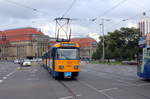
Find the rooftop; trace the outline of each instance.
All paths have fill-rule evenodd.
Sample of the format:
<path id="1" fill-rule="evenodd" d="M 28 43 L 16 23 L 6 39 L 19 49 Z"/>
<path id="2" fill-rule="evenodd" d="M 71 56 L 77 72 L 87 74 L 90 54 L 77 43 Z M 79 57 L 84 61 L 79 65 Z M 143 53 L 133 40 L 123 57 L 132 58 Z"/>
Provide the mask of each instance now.
<path id="1" fill-rule="evenodd" d="M 97 43 L 98 42 L 94 39 L 89 37 L 84 37 L 86 38 L 72 38 L 71 41 L 79 43 L 80 47 L 91 47 L 92 45 Z"/>
<path id="2" fill-rule="evenodd" d="M 30 27 L 23 27 L 25 28 L 21 28 L 11 29 L 5 30 L 1 32 L 0 31 L 0 36 L 3 37 L 4 37 L 8 40 L 7 41 L 11 42 L 20 41 L 27 40 L 31 40 L 32 38 L 31 34 L 32 35 L 35 34 L 40 35 L 44 35 L 39 29 Z"/>

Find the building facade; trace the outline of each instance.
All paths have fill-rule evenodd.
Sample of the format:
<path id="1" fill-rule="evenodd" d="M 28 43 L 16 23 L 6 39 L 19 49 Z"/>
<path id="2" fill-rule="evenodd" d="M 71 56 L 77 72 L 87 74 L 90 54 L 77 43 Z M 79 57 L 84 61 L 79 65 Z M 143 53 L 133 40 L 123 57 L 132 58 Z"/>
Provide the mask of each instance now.
<path id="1" fill-rule="evenodd" d="M 95 39 L 88 37 L 84 38 L 72 38 L 71 41 L 76 42 L 80 45 L 80 57 L 83 58 L 87 58 L 91 59 L 92 58 L 92 54 L 96 51 L 97 45 L 97 41 Z"/>
<path id="2" fill-rule="evenodd" d="M 148 17 L 144 17 L 140 19 L 138 23 L 138 27 L 140 31 L 141 35 L 147 35 L 145 34 L 150 33 L 150 18 Z"/>
<path id="3" fill-rule="evenodd" d="M 48 49 L 48 43 L 49 37 L 43 34 L 39 29 L 28 27 L 25 28 L 13 29 L 2 31 L 0 33 L 0 60 L 10 60 L 26 58 L 41 57 L 45 51 L 46 52 Z"/>

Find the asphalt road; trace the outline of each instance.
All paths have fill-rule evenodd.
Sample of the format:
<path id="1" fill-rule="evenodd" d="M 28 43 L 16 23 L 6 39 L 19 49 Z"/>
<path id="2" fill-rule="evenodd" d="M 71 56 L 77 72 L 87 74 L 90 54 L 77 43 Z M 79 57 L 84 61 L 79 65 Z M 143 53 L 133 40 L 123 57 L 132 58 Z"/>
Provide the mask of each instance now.
<path id="1" fill-rule="evenodd" d="M 53 79 L 50 75 L 43 67 L 39 66 L 25 67 L 27 68 L 18 69 L 19 65 L 11 63 L 0 63 L 0 99 L 150 99 L 150 82 L 139 79 L 136 75 L 136 66 L 124 66 L 102 65 L 97 65 L 85 64 L 81 66 L 81 72 L 79 77 L 75 80 L 71 80 L 65 79 L 60 81 Z"/>

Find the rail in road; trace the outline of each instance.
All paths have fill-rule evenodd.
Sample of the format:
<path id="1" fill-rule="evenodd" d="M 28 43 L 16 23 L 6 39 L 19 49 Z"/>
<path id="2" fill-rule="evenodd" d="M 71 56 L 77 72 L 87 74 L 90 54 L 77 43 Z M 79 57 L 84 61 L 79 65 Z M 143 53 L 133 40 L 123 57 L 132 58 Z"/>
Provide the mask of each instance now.
<path id="1" fill-rule="evenodd" d="M 72 98 L 77 99 L 79 98 L 77 97 L 81 95 L 75 95 L 77 94 L 75 93 L 74 92 L 70 87 L 68 87 L 66 83 L 65 83 L 61 80 L 59 80 L 59 82 L 65 89 L 66 87 L 66 89 L 70 94 L 71 92 L 71 96 L 69 96 L 61 98 L 59 99 L 65 99 Z"/>
<path id="2" fill-rule="evenodd" d="M 114 88 L 102 89 L 100 90 L 89 84 L 87 82 L 75 79 L 73 80 L 65 80 L 67 79 L 63 80 L 65 79 L 57 81 L 65 88 L 66 88 L 66 89 L 70 94 L 71 92 L 71 96 L 67 96 L 59 98 L 60 99 L 82 99 L 82 97 L 83 95 L 78 93 L 78 95 L 75 90 L 77 90 L 73 87 L 68 85 L 69 84 L 65 82 L 68 81 L 66 82 L 71 81 L 72 83 L 72 81 L 79 85 L 86 87 L 87 91 L 86 89 L 87 93 L 89 89 L 90 92 L 91 90 L 95 92 L 93 93 L 97 93 L 105 96 L 101 99 L 104 99 L 104 97 L 107 99 L 115 99 L 106 93 L 105 92 L 116 90 L 119 88 Z M 98 98 L 99 97 L 95 98 L 98 99 Z"/>
<path id="3" fill-rule="evenodd" d="M 109 74 L 109 71 L 105 71 L 107 67 L 99 65 L 94 66 L 89 64 L 81 68 L 81 72 L 80 76 L 76 79 L 67 79 L 57 80 L 53 79 L 50 75 L 43 67 L 39 66 L 33 66 L 29 68 L 19 69 L 21 70 L 16 70 L 16 68 L 19 66 L 16 64 L 14 64 L 12 69 L 8 72 L 8 74 L 14 70 L 15 69 L 15 72 L 0 84 L 0 97 L 3 99 L 55 99 L 148 99 L 148 97 L 150 97 L 149 93 L 150 89 L 150 83 L 139 79 L 134 76 L 133 77 L 134 73 L 130 75 L 124 75 L 124 73 L 122 73 L 118 75 L 114 72 L 117 70 L 112 69 L 110 70 L 112 70 Z M 4 64 L 6 65 L 1 65 L 7 67 L 12 66 L 8 64 Z M 93 66 L 94 70 L 91 69 L 91 66 Z M 124 68 L 118 68 L 118 70 L 122 69 Z M 126 78 L 124 80 L 124 77 L 128 77 Z M 123 69 L 127 69 L 126 67 Z M 131 69 L 135 69 L 128 67 Z M 108 67 L 111 68 L 113 67 Z M 120 70 L 123 71 L 125 70 Z"/>

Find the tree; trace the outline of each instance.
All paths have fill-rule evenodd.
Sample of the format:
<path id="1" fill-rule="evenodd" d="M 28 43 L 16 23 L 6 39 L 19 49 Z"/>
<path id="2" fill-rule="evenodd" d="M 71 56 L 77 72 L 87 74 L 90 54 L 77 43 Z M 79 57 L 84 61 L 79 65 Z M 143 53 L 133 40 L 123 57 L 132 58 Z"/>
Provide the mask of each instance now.
<path id="1" fill-rule="evenodd" d="M 135 28 L 122 28 L 119 30 L 115 30 L 114 32 L 110 32 L 106 35 L 104 36 L 105 50 L 105 59 L 109 59 L 124 60 L 130 60 L 134 59 L 136 54 L 140 52 L 141 52 L 141 50 L 138 46 L 138 42 L 140 35 L 139 30 Z M 96 59 L 101 59 L 102 53 L 102 49 L 103 39 L 102 41 L 103 37 L 101 35 L 100 38 L 100 43 L 99 41 L 98 46 L 96 51 L 93 55 L 93 58 Z"/>

